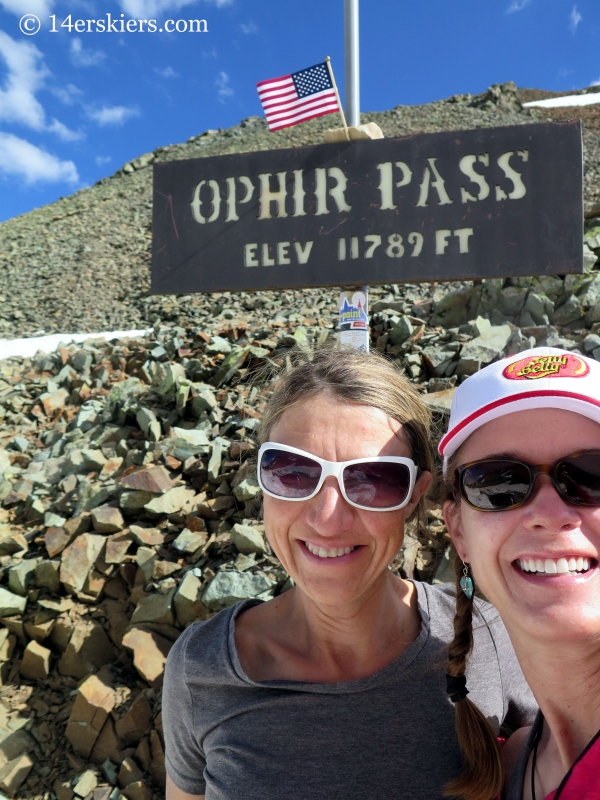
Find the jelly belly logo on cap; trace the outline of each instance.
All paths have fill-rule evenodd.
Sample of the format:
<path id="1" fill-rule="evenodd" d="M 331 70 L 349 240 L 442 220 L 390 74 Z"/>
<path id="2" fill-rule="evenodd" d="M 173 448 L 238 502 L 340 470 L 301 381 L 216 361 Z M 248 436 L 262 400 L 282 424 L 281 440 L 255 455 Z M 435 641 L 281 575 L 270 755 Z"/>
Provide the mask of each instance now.
<path id="1" fill-rule="evenodd" d="M 589 374 L 589 365 L 581 358 L 572 354 L 561 356 L 556 355 L 536 356 L 526 358 L 513 363 L 503 370 L 503 376 L 510 380 L 533 380 L 541 378 L 581 378 Z"/>

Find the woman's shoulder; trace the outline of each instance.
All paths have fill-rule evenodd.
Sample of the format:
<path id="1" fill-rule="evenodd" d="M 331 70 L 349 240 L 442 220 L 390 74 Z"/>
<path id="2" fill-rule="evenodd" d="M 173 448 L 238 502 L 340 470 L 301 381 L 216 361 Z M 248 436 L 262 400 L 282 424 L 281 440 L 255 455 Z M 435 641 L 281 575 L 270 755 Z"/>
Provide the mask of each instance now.
<path id="1" fill-rule="evenodd" d="M 446 617 L 453 619 L 455 613 L 456 601 L 456 588 L 454 584 L 446 583 L 429 584 L 424 582 L 417 581 L 413 581 L 419 594 L 419 598 L 421 602 L 426 598 L 426 604 L 431 614 L 440 614 Z M 488 601 L 475 597 L 474 599 L 475 613 L 484 615 L 487 621 L 488 617 L 497 616 L 496 610 Z"/>
<path id="2" fill-rule="evenodd" d="M 428 622 L 433 635 L 445 641 L 451 641 L 454 636 L 454 619 L 456 608 L 456 587 L 451 584 L 428 584 L 415 581 L 419 599 L 421 614 L 426 613 L 428 617 Z M 512 655 L 513 650 L 506 629 L 496 608 L 486 600 L 476 597 L 473 602 L 474 606 L 473 611 L 472 626 L 475 650 L 486 650 L 489 646 L 501 659 L 504 652 L 508 649 Z"/>
<path id="3" fill-rule="evenodd" d="M 167 675 L 177 673 L 179 677 L 187 678 L 190 674 L 198 676 L 198 666 L 202 666 L 201 673 L 207 680 L 212 673 L 222 678 L 224 671 L 231 671 L 230 640 L 233 620 L 249 601 L 244 601 L 221 611 L 206 620 L 193 623 L 184 630 L 173 645 L 167 658 Z"/>

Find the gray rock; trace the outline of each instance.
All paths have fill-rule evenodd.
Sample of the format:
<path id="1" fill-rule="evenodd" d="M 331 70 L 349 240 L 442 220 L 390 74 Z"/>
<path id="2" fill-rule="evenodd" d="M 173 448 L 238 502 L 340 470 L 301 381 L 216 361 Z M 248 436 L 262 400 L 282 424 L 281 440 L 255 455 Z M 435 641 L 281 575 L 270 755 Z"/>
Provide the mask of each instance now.
<path id="1" fill-rule="evenodd" d="M 206 345 L 205 352 L 208 354 L 221 354 L 228 355 L 232 349 L 230 342 L 226 339 L 219 336 L 214 336 L 209 344 Z"/>
<path id="2" fill-rule="evenodd" d="M 210 614 L 201 599 L 201 580 L 190 571 L 185 575 L 174 596 L 173 601 L 176 616 L 180 625 L 186 626 L 195 621 L 205 619 Z"/>
<path id="3" fill-rule="evenodd" d="M 93 361 L 92 355 L 83 349 L 77 351 L 77 353 L 69 359 L 71 366 L 78 372 L 88 372 L 89 369 Z"/>
<path id="4" fill-rule="evenodd" d="M 138 566 L 143 572 L 146 583 L 150 581 L 152 577 L 152 572 L 153 566 L 157 559 L 157 553 L 151 548 L 142 546 L 138 548 L 135 559 L 135 561 Z"/>
<path id="5" fill-rule="evenodd" d="M 131 491 L 123 491 L 119 498 L 119 506 L 123 511 L 132 512 L 140 510 L 158 496 L 152 492 L 141 490 L 133 490 Z"/>
<path id="6" fill-rule="evenodd" d="M 522 332 L 518 327 L 512 333 L 504 353 L 508 356 L 516 354 L 532 348 L 536 346 L 536 339 L 532 336 L 524 336 Z M 522 317 L 528 312 L 523 312 Z"/>
<path id="7" fill-rule="evenodd" d="M 8 446 L 12 449 L 23 453 L 27 452 L 29 446 L 29 442 L 25 437 L 17 435 L 10 441 Z"/>
<path id="8" fill-rule="evenodd" d="M 256 498 L 261 492 L 260 487 L 256 478 L 252 476 L 249 476 L 241 481 L 234 489 L 233 493 L 236 498 L 241 501 L 247 501 Z"/>
<path id="9" fill-rule="evenodd" d="M 157 442 L 160 440 L 162 433 L 161 425 L 153 411 L 147 408 L 143 407 L 136 413 L 136 420 L 142 431 L 150 441 Z"/>
<path id="10" fill-rule="evenodd" d="M 518 319 L 518 324 L 520 328 L 526 328 L 535 327 L 537 324 L 535 320 L 528 311 L 523 311 L 520 315 Z M 549 323 L 549 320 L 546 316 L 546 318 Z"/>
<path id="11" fill-rule="evenodd" d="M 476 330 L 480 331 L 480 335 L 464 345 L 462 349 L 460 359 L 456 368 L 456 375 L 472 375 L 482 367 L 502 357 L 512 335 L 512 331 L 509 325 L 495 326 L 490 325 L 485 319 L 477 318 L 475 325 Z"/>
<path id="12" fill-rule="evenodd" d="M 589 310 L 585 316 L 584 322 L 587 327 L 591 327 L 594 323 L 600 322 L 600 298 Z"/>
<path id="13" fill-rule="evenodd" d="M 52 512 L 46 512 L 44 515 L 44 525 L 46 528 L 51 527 L 61 527 L 65 524 L 66 520 L 65 518 L 59 515 Z"/>
<path id="14" fill-rule="evenodd" d="M 564 303 L 556 308 L 551 318 L 552 324 L 560 326 L 564 326 L 583 318 L 583 310 L 579 301 L 578 298 L 571 293 Z"/>
<path id="15" fill-rule="evenodd" d="M 222 457 L 224 451 L 228 444 L 223 442 L 222 438 L 217 438 L 213 440 L 210 459 L 208 465 L 208 476 L 209 480 L 216 480 L 220 472 Z"/>
<path id="16" fill-rule="evenodd" d="M 60 589 L 60 580 L 59 575 L 61 562 L 57 560 L 46 560 L 41 562 L 36 566 L 35 575 L 35 582 L 38 589 L 46 588 L 51 593 L 58 594 Z"/>
<path id="17" fill-rule="evenodd" d="M 100 472 L 107 461 L 101 450 L 91 449 L 85 449 L 81 451 L 81 455 L 83 462 L 84 470 L 87 472 L 95 471 Z"/>
<path id="18" fill-rule="evenodd" d="M 195 489 L 185 486 L 179 486 L 172 489 L 160 496 L 156 497 L 144 506 L 145 510 L 152 515 L 173 514 L 182 510 L 196 495 Z"/>
<path id="19" fill-rule="evenodd" d="M 450 584 L 454 585 L 456 580 L 456 575 L 454 565 L 453 549 L 448 546 L 432 580 L 432 584 Z"/>
<path id="20" fill-rule="evenodd" d="M 460 326 L 475 316 L 475 312 L 478 306 L 482 291 L 480 287 L 466 287 L 455 291 L 444 294 L 439 301 L 435 302 L 434 309 L 434 313 L 431 320 L 431 325 L 441 325 L 448 328 Z"/>
<path id="21" fill-rule="evenodd" d="M 9 525 L 0 524 L 0 556 L 14 555 L 27 550 L 27 542 L 22 534 L 15 530 Z"/>
<path id="22" fill-rule="evenodd" d="M 578 294 L 579 301 L 584 309 L 588 309 L 596 304 L 600 299 L 600 276 L 597 275 L 592 278 Z"/>
<path id="23" fill-rule="evenodd" d="M 548 275 L 538 279 L 534 277 L 533 285 L 535 292 L 545 294 L 548 298 L 554 302 L 564 293 L 564 283 L 558 276 Z"/>
<path id="24" fill-rule="evenodd" d="M 77 537 L 63 552 L 60 573 L 60 581 L 69 590 L 73 592 L 81 591 L 86 581 L 87 576 L 99 557 L 105 545 L 105 540 L 103 536 L 86 533 Z"/>
<path id="25" fill-rule="evenodd" d="M 206 543 L 207 539 L 206 533 L 200 532 L 193 532 L 186 528 L 181 532 L 173 542 L 173 546 L 180 552 L 186 554 L 192 554 L 199 548 Z"/>
<path id="26" fill-rule="evenodd" d="M 40 558 L 35 559 L 30 559 L 22 561 L 8 570 L 8 587 L 14 593 L 22 597 L 26 596 L 30 583 L 34 581 L 36 569 L 41 560 Z"/>
<path id="27" fill-rule="evenodd" d="M 230 532 L 230 538 L 240 553 L 247 555 L 251 553 L 262 554 L 266 553 L 266 547 L 264 537 L 262 531 L 255 526 L 251 526 L 237 523 L 233 526 Z"/>
<path id="28" fill-rule="evenodd" d="M 402 316 L 397 323 L 392 326 L 389 331 L 389 339 L 393 346 L 402 344 L 413 335 L 414 329 L 410 321 L 406 316 Z"/>
<path id="29" fill-rule="evenodd" d="M 218 406 L 213 390 L 208 386 L 201 384 L 191 384 L 191 392 L 192 398 L 190 404 L 191 411 L 197 419 L 205 412 L 209 412 Z"/>
<path id="30" fill-rule="evenodd" d="M 111 534 L 122 530 L 125 526 L 123 518 L 118 508 L 110 505 L 102 505 L 95 508 L 92 512 L 91 516 L 94 530 L 99 533 Z"/>
<path id="31" fill-rule="evenodd" d="M 436 412 L 445 416 L 449 415 L 456 388 L 452 388 L 436 392 L 432 392 L 422 395 L 422 399 L 431 410 Z"/>
<path id="32" fill-rule="evenodd" d="M 404 309 L 405 300 L 398 301 L 392 300 L 378 300 L 371 304 L 370 310 L 374 313 L 386 312 L 389 308 L 390 311 L 402 313 Z"/>
<path id="33" fill-rule="evenodd" d="M 158 386 L 157 391 L 161 396 L 165 396 L 176 393 L 178 387 L 180 382 L 185 379 L 185 368 L 178 363 L 160 364 L 161 373 L 157 373 L 157 377 L 162 380 Z"/>
<path id="34" fill-rule="evenodd" d="M 554 311 L 554 304 L 547 296 L 542 293 L 530 292 L 523 309 L 523 313 L 528 312 L 536 325 L 547 325 L 549 317 Z"/>
<path id="35" fill-rule="evenodd" d="M 596 244 L 595 240 L 591 240 L 590 242 L 584 243 L 583 250 L 583 254 L 584 270 L 586 271 L 591 270 L 595 266 L 598 261 L 598 257 L 590 248 L 589 244 Z"/>
<path id="36" fill-rule="evenodd" d="M 268 591 L 274 587 L 274 582 L 260 573 L 239 572 L 231 570 L 221 570 L 210 583 L 203 596 L 202 603 L 210 610 L 219 610 L 230 606 L 244 599 L 256 597 Z"/>
<path id="37" fill-rule="evenodd" d="M 585 338 L 583 342 L 583 349 L 586 354 L 592 352 L 596 349 L 600 347 L 600 337 L 596 334 L 588 334 Z"/>
<path id="38" fill-rule="evenodd" d="M 192 456 L 207 453 L 209 449 L 209 442 L 205 432 L 203 430 L 195 429 L 190 430 L 173 427 L 169 441 L 169 445 L 172 455 L 182 461 Z"/>
<path id="39" fill-rule="evenodd" d="M 454 365 L 456 354 L 454 351 L 442 349 L 441 347 L 432 346 L 428 346 L 423 349 L 422 355 L 430 374 L 441 377 L 452 374 L 454 370 Z"/>
<path id="40" fill-rule="evenodd" d="M 503 288 L 499 295 L 499 305 L 498 310 L 506 316 L 510 318 L 517 316 L 524 308 L 528 292 L 526 288 L 512 286 Z"/>
<path id="41" fill-rule="evenodd" d="M 544 339 L 538 341 L 538 346 L 549 347 L 553 347 L 566 350 L 577 350 L 579 346 L 578 342 L 561 336 L 556 332 L 552 332 Z"/>
<path id="42" fill-rule="evenodd" d="M 156 594 L 152 594 L 142 599 L 138 604 L 132 615 L 131 624 L 148 623 L 164 624 L 173 625 L 173 616 L 172 607 L 175 591 L 173 588 L 167 595 Z"/>
<path id="43" fill-rule="evenodd" d="M 26 597 L 22 597 L 15 594 L 0 586 L 0 616 L 8 616 L 19 615 L 25 612 L 27 601 Z"/>
<path id="44" fill-rule="evenodd" d="M 416 379 L 420 377 L 422 373 L 422 359 L 421 354 L 409 354 L 404 357 L 405 364 L 409 374 L 412 379 Z"/>

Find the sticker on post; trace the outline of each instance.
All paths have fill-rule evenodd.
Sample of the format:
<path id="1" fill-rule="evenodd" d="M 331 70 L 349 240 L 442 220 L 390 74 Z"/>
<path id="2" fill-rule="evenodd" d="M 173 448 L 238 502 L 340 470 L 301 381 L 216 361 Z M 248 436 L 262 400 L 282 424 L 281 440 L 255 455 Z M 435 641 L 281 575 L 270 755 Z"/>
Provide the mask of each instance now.
<path id="1" fill-rule="evenodd" d="M 368 289 L 368 287 L 364 286 L 357 290 L 341 291 L 339 300 L 340 346 L 349 346 L 355 349 L 369 351 Z"/>

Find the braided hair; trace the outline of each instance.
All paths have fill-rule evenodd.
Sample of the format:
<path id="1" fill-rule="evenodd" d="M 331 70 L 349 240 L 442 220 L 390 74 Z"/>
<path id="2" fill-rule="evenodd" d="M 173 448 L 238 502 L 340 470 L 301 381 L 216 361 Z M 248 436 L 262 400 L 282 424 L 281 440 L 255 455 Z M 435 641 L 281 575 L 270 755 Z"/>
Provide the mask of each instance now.
<path id="1" fill-rule="evenodd" d="M 458 797 L 464 800 L 493 800 L 502 790 L 504 773 L 500 749 L 496 733 L 481 710 L 467 697 L 466 680 L 465 676 L 467 661 L 473 646 L 473 635 L 472 622 L 474 606 L 473 595 L 469 598 L 462 589 L 460 582 L 463 572 L 463 563 L 455 551 L 454 555 L 456 578 L 456 610 L 454 618 L 454 637 L 449 646 L 447 670 L 448 692 L 454 704 L 456 732 L 463 758 L 463 769 L 458 777 L 446 785 L 444 795 Z M 456 504 L 461 499 L 455 496 L 452 479 L 457 458 L 456 454 L 450 463 L 445 484 L 446 499 Z"/>

